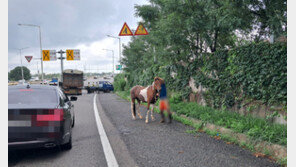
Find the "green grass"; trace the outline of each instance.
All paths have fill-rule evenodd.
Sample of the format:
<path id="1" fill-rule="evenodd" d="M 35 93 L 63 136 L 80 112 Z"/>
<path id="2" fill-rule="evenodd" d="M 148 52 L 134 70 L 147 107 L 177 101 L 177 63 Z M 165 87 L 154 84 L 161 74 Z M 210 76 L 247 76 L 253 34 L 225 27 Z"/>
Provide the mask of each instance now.
<path id="1" fill-rule="evenodd" d="M 250 137 L 256 139 L 286 146 L 287 144 L 287 126 L 285 125 L 275 124 L 271 123 L 266 120 L 258 118 L 255 118 L 249 115 L 243 116 L 237 113 L 228 111 L 224 111 L 216 110 L 212 108 L 198 105 L 197 103 L 189 102 L 184 102 L 172 103 L 172 99 L 170 103 L 171 110 L 176 112 L 179 116 L 182 114 L 202 121 L 211 123 L 231 129 L 239 133 L 244 133 Z"/>

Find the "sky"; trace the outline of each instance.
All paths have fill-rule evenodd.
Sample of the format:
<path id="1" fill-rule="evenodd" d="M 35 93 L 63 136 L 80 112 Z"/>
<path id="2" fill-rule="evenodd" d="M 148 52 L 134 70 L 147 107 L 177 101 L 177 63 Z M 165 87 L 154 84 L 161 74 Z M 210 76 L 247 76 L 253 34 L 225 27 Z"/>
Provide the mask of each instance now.
<path id="1" fill-rule="evenodd" d="M 119 56 L 119 40 L 114 38 L 106 37 L 110 35 L 117 37 L 125 21 L 132 31 L 136 29 L 141 18 L 136 17 L 134 6 L 139 5 L 149 4 L 148 0 L 125 0 L 123 1 L 117 0 L 29 0 L 8 0 L 8 71 L 21 64 L 29 68 L 32 74 L 36 74 L 38 68 L 41 73 L 39 35 L 39 31 L 37 27 L 20 26 L 17 24 L 32 24 L 41 26 L 42 50 L 53 50 L 80 49 L 81 61 L 64 61 L 64 69 L 78 69 L 87 72 L 112 72 L 112 52 L 103 50 L 104 49 L 114 50 L 115 65 L 118 64 Z M 50 73 L 61 73 L 61 63 L 58 59 L 57 61 L 44 62 L 43 72 L 47 74 Z M 123 45 L 127 45 L 131 37 L 127 36 L 122 36 L 121 41 Z M 29 64 L 24 56 L 33 56 L 33 59 Z M 21 58 L 19 49 L 29 47 L 29 48 L 21 50 Z"/>

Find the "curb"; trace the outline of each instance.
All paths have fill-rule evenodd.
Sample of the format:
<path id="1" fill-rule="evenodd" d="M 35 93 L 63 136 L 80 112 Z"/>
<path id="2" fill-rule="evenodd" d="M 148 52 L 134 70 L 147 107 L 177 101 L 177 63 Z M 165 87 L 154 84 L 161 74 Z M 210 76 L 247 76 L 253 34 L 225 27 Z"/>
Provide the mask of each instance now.
<path id="1" fill-rule="evenodd" d="M 233 137 L 237 140 L 239 144 L 244 144 L 242 143 L 249 144 L 250 144 L 254 146 L 255 151 L 260 152 L 266 152 L 266 151 L 270 153 L 272 157 L 273 157 L 279 160 L 287 157 L 287 149 L 285 146 L 277 145 L 279 144 L 274 144 L 264 141 L 257 141 L 253 139 L 242 133 L 238 133 L 233 131 L 233 130 L 223 127 L 219 126 L 209 123 L 204 123 L 203 121 L 188 117 L 184 115 L 179 115 L 179 116 L 188 120 L 192 122 L 194 126 L 195 125 L 198 125 L 203 124 L 202 130 L 206 130 L 207 129 L 212 131 L 216 131 L 223 135 L 229 135 Z M 173 113 L 173 114 L 177 115 L 174 113 Z"/>

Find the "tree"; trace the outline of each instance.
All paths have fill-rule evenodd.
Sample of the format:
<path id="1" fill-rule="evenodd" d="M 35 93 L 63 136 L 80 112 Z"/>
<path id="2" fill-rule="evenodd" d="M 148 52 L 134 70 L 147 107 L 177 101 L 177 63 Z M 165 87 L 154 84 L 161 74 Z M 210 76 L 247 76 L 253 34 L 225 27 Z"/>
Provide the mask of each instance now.
<path id="1" fill-rule="evenodd" d="M 21 66 L 17 66 L 19 67 L 16 67 L 8 73 L 8 79 L 12 81 L 17 81 L 22 79 Z M 28 68 L 23 66 L 23 70 L 24 78 L 26 80 L 32 79 L 31 78 L 30 70 Z"/>

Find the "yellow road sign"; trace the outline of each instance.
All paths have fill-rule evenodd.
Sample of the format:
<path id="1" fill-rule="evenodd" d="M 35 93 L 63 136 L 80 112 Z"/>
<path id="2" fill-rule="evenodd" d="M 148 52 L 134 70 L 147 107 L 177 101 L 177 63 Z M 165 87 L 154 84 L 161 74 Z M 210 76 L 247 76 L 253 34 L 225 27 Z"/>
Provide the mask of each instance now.
<path id="1" fill-rule="evenodd" d="M 43 55 L 42 58 L 43 61 L 50 61 L 50 50 L 42 50 Z"/>
<path id="2" fill-rule="evenodd" d="M 119 36 L 133 36 L 133 33 L 132 32 L 126 23 L 127 22 L 125 22 L 119 34 Z"/>
<path id="3" fill-rule="evenodd" d="M 73 50 L 66 50 L 66 56 L 67 60 L 74 60 L 74 55 Z"/>
<path id="4" fill-rule="evenodd" d="M 138 24 L 140 25 L 138 26 L 136 31 L 134 35 L 148 35 L 148 32 L 142 24 Z"/>

